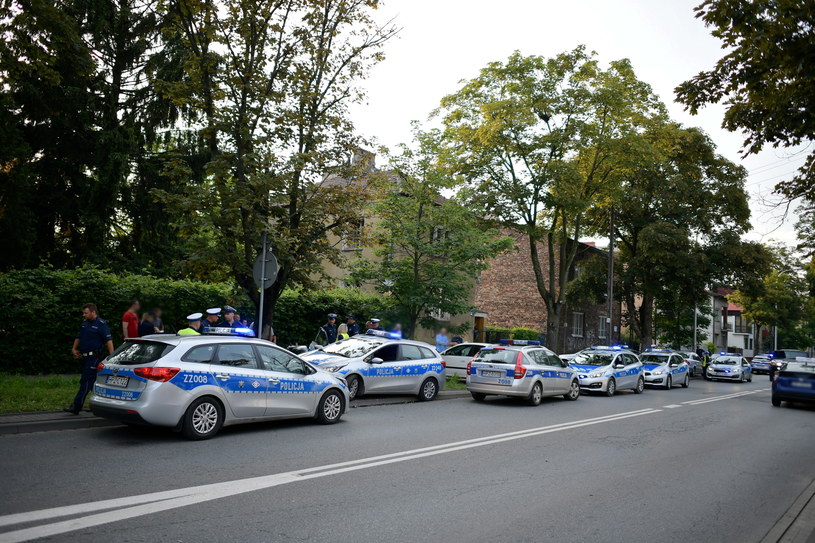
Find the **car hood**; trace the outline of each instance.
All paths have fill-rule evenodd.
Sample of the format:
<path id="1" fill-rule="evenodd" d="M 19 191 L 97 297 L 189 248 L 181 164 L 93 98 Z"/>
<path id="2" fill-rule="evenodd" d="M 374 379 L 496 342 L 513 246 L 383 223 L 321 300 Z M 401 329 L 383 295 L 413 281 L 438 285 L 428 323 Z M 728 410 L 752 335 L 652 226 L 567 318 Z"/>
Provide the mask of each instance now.
<path id="1" fill-rule="evenodd" d="M 643 367 L 645 370 L 652 371 L 658 368 L 664 367 L 664 365 L 658 364 L 643 364 Z"/>
<path id="2" fill-rule="evenodd" d="M 302 356 L 303 359 L 316 366 L 329 365 L 339 362 L 347 363 L 353 360 L 337 355 L 326 353 L 319 351 L 315 351 Z"/>
<path id="3" fill-rule="evenodd" d="M 713 369 L 720 370 L 726 370 L 724 369 L 735 371 L 740 369 L 740 366 L 736 365 L 715 364 L 715 363 L 710 365 Z"/>
<path id="4" fill-rule="evenodd" d="M 589 373 L 597 371 L 604 371 L 608 367 L 606 366 L 579 365 L 570 364 L 568 367 L 573 369 L 579 373 Z"/>

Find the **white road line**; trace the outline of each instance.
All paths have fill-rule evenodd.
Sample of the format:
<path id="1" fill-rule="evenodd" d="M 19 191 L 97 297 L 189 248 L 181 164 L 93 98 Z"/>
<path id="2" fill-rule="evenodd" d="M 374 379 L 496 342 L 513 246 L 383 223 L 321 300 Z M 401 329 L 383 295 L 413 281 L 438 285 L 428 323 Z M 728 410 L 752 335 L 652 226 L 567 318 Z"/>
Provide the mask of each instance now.
<path id="1" fill-rule="evenodd" d="M 635 411 L 565 423 L 450 443 L 300 470 L 251 478 L 115 499 L 4 516 L 0 518 L 0 526 L 30 522 L 92 512 L 90 515 L 0 534 L 0 543 L 15 543 L 69 532 L 169 510 L 226 497 L 274 487 L 294 482 L 329 476 L 469 449 L 625 419 L 658 413 L 660 409 L 644 409 Z M 99 511 L 117 508 L 115 513 Z"/>
<path id="2" fill-rule="evenodd" d="M 683 406 L 679 404 L 678 404 L 674 404 L 670 405 L 662 406 L 666 409 L 668 409 L 679 408 Z"/>
<path id="3" fill-rule="evenodd" d="M 736 398 L 757 393 L 758 391 L 748 391 L 722 396 L 702 399 L 685 402 L 682 403 L 689 405 L 699 405 L 712 402 Z"/>

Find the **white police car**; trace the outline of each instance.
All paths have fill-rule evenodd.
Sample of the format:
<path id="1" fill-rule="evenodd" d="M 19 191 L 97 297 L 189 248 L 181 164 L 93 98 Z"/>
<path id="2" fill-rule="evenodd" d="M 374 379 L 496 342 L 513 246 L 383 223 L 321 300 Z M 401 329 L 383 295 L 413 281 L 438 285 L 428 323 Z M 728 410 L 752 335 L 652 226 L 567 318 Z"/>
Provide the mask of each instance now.
<path id="1" fill-rule="evenodd" d="M 475 401 L 483 401 L 487 395 L 509 396 L 526 398 L 529 405 L 539 405 L 543 397 L 561 395 L 568 400 L 577 400 L 580 394 L 580 387 L 574 371 L 551 351 L 540 346 L 539 341 L 511 340 L 502 340 L 498 345 L 483 347 L 467 367 L 466 385 Z"/>
<path id="2" fill-rule="evenodd" d="M 659 386 L 669 389 L 676 385 L 680 385 L 684 388 L 688 388 L 690 377 L 689 366 L 681 354 L 675 352 L 669 349 L 650 349 L 640 355 L 640 360 L 644 369 L 644 377 L 646 385 Z"/>
<path id="3" fill-rule="evenodd" d="M 206 439 L 215 435 L 222 426 L 255 421 L 302 417 L 313 417 L 325 424 L 336 423 L 348 409 L 350 399 L 346 383 L 338 376 L 316 369 L 293 354 L 269 342 L 240 334 L 252 334 L 248 329 L 210 328 L 207 335 L 154 335 L 127 340 L 99 365 L 90 408 L 95 415 L 128 423 L 174 427 L 189 439 Z"/>
<path id="4" fill-rule="evenodd" d="M 322 369 L 342 377 L 346 380 L 351 400 L 366 394 L 416 394 L 421 401 L 433 400 L 445 384 L 445 363 L 433 347 L 423 342 L 401 339 L 401 334 L 369 329 L 366 334 L 356 335 L 303 355 L 304 359 Z"/>
<path id="5" fill-rule="evenodd" d="M 743 382 L 747 381 L 751 383 L 752 377 L 751 366 L 741 354 L 737 353 L 719 353 L 721 354 L 708 365 L 705 376 L 709 380 L 727 380 Z"/>
<path id="6" fill-rule="evenodd" d="M 576 370 L 578 376 L 581 389 L 588 391 L 604 392 L 609 398 L 615 394 L 617 390 L 629 389 L 638 394 L 642 393 L 644 389 L 644 373 L 642 365 L 636 354 L 618 347 L 593 347 L 580 352 L 570 363 L 570 367 Z"/>

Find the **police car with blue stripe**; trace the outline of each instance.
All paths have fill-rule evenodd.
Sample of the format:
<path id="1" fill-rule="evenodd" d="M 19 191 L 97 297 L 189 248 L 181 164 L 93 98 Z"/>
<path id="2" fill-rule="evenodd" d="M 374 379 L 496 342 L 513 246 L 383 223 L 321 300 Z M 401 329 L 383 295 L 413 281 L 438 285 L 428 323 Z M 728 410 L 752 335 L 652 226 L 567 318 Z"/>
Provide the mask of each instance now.
<path id="1" fill-rule="evenodd" d="M 206 439 L 215 435 L 222 426 L 247 422 L 312 416 L 324 424 L 336 423 L 347 410 L 350 402 L 347 385 L 341 377 L 318 369 L 289 352 L 267 341 L 254 338 L 251 328 L 209 328 L 206 335 L 153 335 L 127 340 L 99 365 L 93 396 L 90 401 L 91 410 L 95 415 L 128 423 L 174 427 L 189 439 Z"/>
<path id="2" fill-rule="evenodd" d="M 645 385 L 658 386 L 669 389 L 676 385 L 680 385 L 684 388 L 688 388 L 690 377 L 689 366 L 682 355 L 669 349 L 649 349 L 639 356 L 644 368 Z"/>
<path id="3" fill-rule="evenodd" d="M 445 363 L 437 351 L 427 343 L 403 339 L 399 333 L 380 330 L 368 330 L 365 334 L 361 334 L 339 341 L 303 355 L 304 359 L 324 370 L 343 377 L 347 383 L 351 400 L 366 394 L 406 394 L 417 395 L 420 401 L 429 401 L 434 399 L 445 384 Z"/>
<path id="4" fill-rule="evenodd" d="M 600 347 L 593 347 L 580 352 L 569 364 L 577 373 L 581 389 L 588 391 L 601 392 L 611 397 L 619 390 L 629 389 L 638 394 L 643 393 L 645 384 L 643 367 L 636 354 L 619 346 Z"/>
<path id="5" fill-rule="evenodd" d="M 475 401 L 482 401 L 489 395 L 511 396 L 525 398 L 530 405 L 539 405 L 545 396 L 562 396 L 568 400 L 577 400 L 580 394 L 580 388 L 575 372 L 553 352 L 541 346 L 539 341 L 513 340 L 501 340 L 499 344 L 482 348 L 467 367 L 466 385 Z"/>

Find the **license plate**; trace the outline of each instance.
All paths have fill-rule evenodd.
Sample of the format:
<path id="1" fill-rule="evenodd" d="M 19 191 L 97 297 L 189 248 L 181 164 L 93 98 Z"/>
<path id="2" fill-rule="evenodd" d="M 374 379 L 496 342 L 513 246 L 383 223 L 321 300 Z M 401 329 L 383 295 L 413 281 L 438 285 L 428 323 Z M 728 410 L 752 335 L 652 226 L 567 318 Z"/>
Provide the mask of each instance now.
<path id="1" fill-rule="evenodd" d="M 117 376 L 108 376 L 106 380 L 106 384 L 111 386 L 122 387 L 128 387 L 129 377 Z"/>
<path id="2" fill-rule="evenodd" d="M 498 371 L 482 370 L 482 376 L 491 377 L 502 377 L 506 374 L 504 372 Z"/>
<path id="3" fill-rule="evenodd" d="M 790 383 L 792 387 L 801 388 L 807 388 L 807 389 L 811 388 L 811 387 L 810 383 L 806 382 L 794 381 Z"/>

